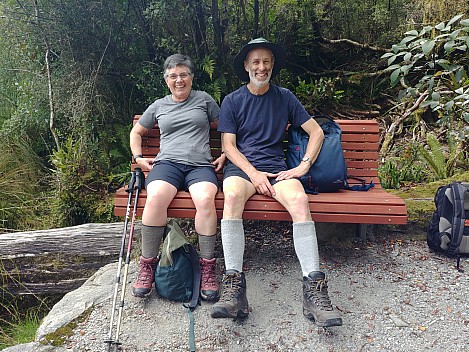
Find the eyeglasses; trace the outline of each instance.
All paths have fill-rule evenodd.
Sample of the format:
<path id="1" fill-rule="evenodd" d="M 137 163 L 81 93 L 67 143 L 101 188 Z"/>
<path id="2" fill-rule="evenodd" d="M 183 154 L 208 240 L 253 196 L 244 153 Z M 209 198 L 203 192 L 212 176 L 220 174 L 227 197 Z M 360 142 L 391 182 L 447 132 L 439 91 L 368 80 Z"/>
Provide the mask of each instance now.
<path id="1" fill-rule="evenodd" d="M 185 72 L 178 74 L 173 74 L 175 73 L 165 76 L 168 78 L 173 81 L 176 81 L 178 77 L 182 79 L 183 80 L 187 79 L 188 77 L 193 76 L 190 73 Z"/>

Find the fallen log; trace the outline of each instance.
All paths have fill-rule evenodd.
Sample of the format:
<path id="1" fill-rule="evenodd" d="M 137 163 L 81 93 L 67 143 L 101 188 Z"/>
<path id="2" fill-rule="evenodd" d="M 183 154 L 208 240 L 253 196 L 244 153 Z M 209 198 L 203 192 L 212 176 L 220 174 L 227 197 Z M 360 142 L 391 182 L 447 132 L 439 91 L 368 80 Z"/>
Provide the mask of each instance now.
<path id="1" fill-rule="evenodd" d="M 64 228 L 26 232 L 0 234 L 0 270 L 2 286 L 0 295 L 43 295 L 47 296 L 66 293 L 79 287 L 93 274 L 101 267 L 118 259 L 120 250 L 124 223 L 98 224 L 94 223 Z M 134 245 L 140 234 L 140 223 L 135 225 L 134 237 Z"/>

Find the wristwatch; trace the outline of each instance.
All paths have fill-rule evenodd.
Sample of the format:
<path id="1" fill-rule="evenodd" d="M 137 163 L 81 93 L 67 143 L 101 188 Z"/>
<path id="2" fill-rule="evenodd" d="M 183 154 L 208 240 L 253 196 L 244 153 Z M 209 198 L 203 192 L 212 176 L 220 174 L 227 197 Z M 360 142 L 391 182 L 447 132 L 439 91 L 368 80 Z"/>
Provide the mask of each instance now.
<path id="1" fill-rule="evenodd" d="M 133 155 L 133 158 L 136 163 L 137 159 L 137 158 L 141 158 L 144 156 L 141 154 L 136 154 L 138 155 Z"/>
<path id="2" fill-rule="evenodd" d="M 303 162 L 310 163 L 311 163 L 311 158 L 307 156 L 304 156 L 301 161 Z"/>

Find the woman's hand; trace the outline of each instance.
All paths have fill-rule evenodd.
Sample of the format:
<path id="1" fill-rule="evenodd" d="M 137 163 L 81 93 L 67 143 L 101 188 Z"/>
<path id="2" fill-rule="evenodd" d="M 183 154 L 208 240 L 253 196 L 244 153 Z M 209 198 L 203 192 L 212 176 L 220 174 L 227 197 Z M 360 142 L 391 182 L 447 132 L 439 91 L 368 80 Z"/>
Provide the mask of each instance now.
<path id="1" fill-rule="evenodd" d="M 215 170 L 216 172 L 220 171 L 223 167 L 225 163 L 226 159 L 226 157 L 224 153 L 222 153 L 219 157 L 212 162 L 212 166 L 213 164 L 215 166 Z"/>

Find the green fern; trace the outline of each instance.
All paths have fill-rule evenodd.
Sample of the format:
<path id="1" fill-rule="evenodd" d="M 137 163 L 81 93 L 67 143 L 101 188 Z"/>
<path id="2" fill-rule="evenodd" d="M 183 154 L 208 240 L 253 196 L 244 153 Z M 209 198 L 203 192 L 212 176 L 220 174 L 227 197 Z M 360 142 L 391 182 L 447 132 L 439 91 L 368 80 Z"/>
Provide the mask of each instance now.
<path id="1" fill-rule="evenodd" d="M 215 60 L 211 59 L 209 56 L 205 56 L 202 61 L 201 63 L 201 67 L 202 71 L 203 71 L 209 75 L 211 81 L 212 79 L 213 81 L 213 74 L 215 70 Z"/>
<path id="2" fill-rule="evenodd" d="M 428 132 L 427 139 L 428 150 L 422 145 L 418 145 L 419 154 L 423 163 L 424 161 L 433 175 L 436 181 L 450 177 L 454 171 L 454 168 L 462 152 L 460 146 L 449 138 L 448 139 L 448 147 L 449 149 L 447 157 L 444 153 L 442 145 L 434 134 Z"/>

